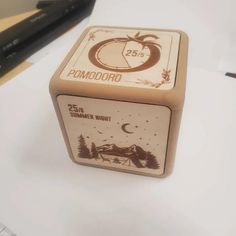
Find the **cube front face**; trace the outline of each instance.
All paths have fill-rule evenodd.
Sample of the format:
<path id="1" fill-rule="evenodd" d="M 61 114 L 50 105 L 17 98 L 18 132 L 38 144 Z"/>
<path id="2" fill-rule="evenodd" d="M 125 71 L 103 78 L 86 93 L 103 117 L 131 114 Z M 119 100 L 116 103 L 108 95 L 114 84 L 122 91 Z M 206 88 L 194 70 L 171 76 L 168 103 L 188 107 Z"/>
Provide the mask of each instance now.
<path id="1" fill-rule="evenodd" d="M 160 177 L 168 175 L 172 169 L 183 103 L 175 105 L 177 100 L 184 97 L 184 92 L 186 64 L 186 41 L 181 32 L 127 28 L 101 27 L 97 26 L 87 29 L 79 41 L 73 48 L 52 79 L 50 86 L 52 97 L 70 156 L 77 163 L 138 174 Z"/>
<path id="2" fill-rule="evenodd" d="M 89 98 L 76 96 L 60 95 L 57 100 L 72 152 L 75 161 L 82 164 L 93 165 L 138 173 L 156 175 L 154 176 L 163 175 L 166 157 L 167 143 L 169 131 L 169 126 L 171 113 L 170 109 L 164 106 L 115 101 L 111 100 Z"/>

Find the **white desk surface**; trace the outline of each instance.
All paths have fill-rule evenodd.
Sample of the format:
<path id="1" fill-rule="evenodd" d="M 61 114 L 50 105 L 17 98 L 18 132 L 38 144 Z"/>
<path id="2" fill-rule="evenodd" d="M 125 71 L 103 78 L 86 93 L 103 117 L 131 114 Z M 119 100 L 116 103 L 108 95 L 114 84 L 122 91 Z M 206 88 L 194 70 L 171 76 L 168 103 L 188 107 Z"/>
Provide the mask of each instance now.
<path id="1" fill-rule="evenodd" d="M 65 56 L 74 38 L 74 33 L 69 43 L 59 48 L 0 88 L 0 221 L 19 236 L 118 236 L 122 235 L 139 236 L 232 236 L 236 235 L 236 170 L 236 122 L 236 81 L 219 71 L 220 58 L 213 58 L 221 49 L 221 39 L 216 40 L 216 35 L 233 35 L 230 27 L 226 24 L 229 14 L 224 12 L 225 19 L 220 19 L 221 9 L 230 11 L 234 1 L 223 1 L 226 10 L 216 1 L 186 1 L 182 0 L 166 1 L 160 11 L 160 4 L 164 1 L 144 1 L 143 3 L 132 0 L 118 3 L 115 1 L 99 0 L 91 19 L 91 24 L 105 24 L 108 20 L 111 24 L 145 26 L 159 28 L 181 28 L 190 35 L 190 52 L 186 98 L 179 139 L 174 172 L 168 179 L 158 179 L 81 166 L 72 163 L 68 157 L 48 90 L 48 86 L 50 78 Z M 126 10 L 122 11 L 122 17 L 116 16 L 117 9 L 122 10 L 125 6 Z M 139 16 L 145 9 L 145 20 Z M 172 2 L 174 6 L 166 8 L 168 3 Z M 135 2 L 135 8 L 129 7 Z M 216 26 L 207 29 L 207 25 Z M 231 20 L 231 27 L 235 22 Z"/>

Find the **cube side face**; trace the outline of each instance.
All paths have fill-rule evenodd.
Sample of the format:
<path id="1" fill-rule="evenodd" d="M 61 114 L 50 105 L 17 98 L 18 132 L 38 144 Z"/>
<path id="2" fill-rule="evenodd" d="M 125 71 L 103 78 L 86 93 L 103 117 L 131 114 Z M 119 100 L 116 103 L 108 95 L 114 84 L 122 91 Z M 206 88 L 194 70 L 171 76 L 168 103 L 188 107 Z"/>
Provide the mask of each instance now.
<path id="1" fill-rule="evenodd" d="M 70 157 L 76 163 L 120 171 L 157 177 L 166 177 L 172 172 L 174 162 L 184 97 L 187 56 L 187 37 L 183 32 L 173 31 L 106 27 L 95 26 L 87 29 L 73 48 L 51 80 L 50 89 L 54 104 Z"/>
<path id="2" fill-rule="evenodd" d="M 168 107 L 164 106 L 118 101 L 103 99 L 97 99 L 79 96 L 59 95 L 56 99 L 58 105 L 58 109 L 61 125 L 64 131 L 66 142 L 71 154 L 71 158 L 77 163 L 139 174 L 154 176 L 161 176 L 165 173 L 167 149 L 171 116 L 171 111 Z"/>

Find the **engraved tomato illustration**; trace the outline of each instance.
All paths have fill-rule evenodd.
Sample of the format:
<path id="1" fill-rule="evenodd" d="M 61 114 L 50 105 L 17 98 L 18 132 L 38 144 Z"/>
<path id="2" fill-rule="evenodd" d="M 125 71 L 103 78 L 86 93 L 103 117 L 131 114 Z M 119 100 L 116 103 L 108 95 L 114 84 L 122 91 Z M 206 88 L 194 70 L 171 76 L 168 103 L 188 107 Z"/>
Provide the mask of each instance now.
<path id="1" fill-rule="evenodd" d="M 138 32 L 134 37 L 127 36 L 126 38 L 113 38 L 102 41 L 96 44 L 90 49 L 88 57 L 91 62 L 96 66 L 103 69 L 111 71 L 120 72 L 132 72 L 141 71 L 149 68 L 155 65 L 160 59 L 161 52 L 160 51 L 161 47 L 160 44 L 156 43 L 152 40 L 144 40 L 150 38 L 155 40 L 159 38 L 155 35 L 151 34 L 142 35 Z"/>

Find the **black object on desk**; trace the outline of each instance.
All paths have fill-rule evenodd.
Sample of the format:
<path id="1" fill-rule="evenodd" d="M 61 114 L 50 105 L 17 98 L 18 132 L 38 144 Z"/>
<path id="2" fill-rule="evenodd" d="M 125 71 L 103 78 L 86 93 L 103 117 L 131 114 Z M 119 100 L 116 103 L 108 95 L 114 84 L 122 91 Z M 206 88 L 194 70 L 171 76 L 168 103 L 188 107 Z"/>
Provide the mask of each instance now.
<path id="1" fill-rule="evenodd" d="M 47 44 L 63 33 L 69 28 L 73 26 L 89 15 L 92 11 L 95 0 L 64 0 L 51 4 L 32 16 L 27 18 L 19 23 L 0 33 L 0 77 L 21 62 L 38 50 L 43 46 Z"/>
<path id="2" fill-rule="evenodd" d="M 224 75 L 234 78 L 236 78 L 236 73 L 232 73 L 228 72 Z"/>

